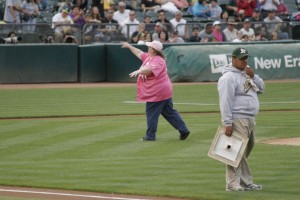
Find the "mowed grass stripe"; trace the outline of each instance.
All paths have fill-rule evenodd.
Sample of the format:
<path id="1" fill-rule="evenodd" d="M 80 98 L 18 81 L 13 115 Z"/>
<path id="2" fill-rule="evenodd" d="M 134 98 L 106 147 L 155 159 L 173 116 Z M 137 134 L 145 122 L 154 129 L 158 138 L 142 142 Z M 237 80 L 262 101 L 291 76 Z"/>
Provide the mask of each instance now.
<path id="1" fill-rule="evenodd" d="M 129 104 L 123 102 L 130 101 L 135 101 L 136 86 L 131 87 L 118 87 L 106 88 L 102 87 L 96 88 L 69 88 L 47 89 L 0 89 L 0 93 L 1 97 L 0 102 L 0 118 L 36 117 L 75 116 L 96 116 L 126 114 L 144 114 L 144 104 Z M 214 84 L 174 85 L 174 98 L 175 108 L 182 112 L 219 112 L 217 87 L 215 82 Z M 300 110 L 300 94 L 298 81 L 288 83 L 266 83 L 266 88 L 265 93 L 259 96 L 261 102 L 265 102 L 261 106 L 261 110 Z M 272 102 L 286 102 L 293 101 L 294 103 L 279 104 L 277 103 L 272 104 Z"/>

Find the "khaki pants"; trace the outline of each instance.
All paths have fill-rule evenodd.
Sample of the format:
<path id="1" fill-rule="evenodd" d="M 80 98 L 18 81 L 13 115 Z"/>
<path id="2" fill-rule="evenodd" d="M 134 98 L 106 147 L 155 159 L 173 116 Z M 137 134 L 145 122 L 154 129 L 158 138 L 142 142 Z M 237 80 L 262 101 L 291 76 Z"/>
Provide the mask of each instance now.
<path id="1" fill-rule="evenodd" d="M 254 146 L 255 138 L 255 119 L 244 118 L 242 119 L 237 119 L 233 120 L 233 129 L 238 133 L 244 136 L 249 138 L 249 140 L 243 156 L 239 165 L 237 168 L 227 165 L 226 168 L 226 181 L 227 187 L 235 187 L 240 185 L 241 183 L 247 185 L 253 183 L 252 181 L 252 177 L 250 169 L 247 162 L 247 159 L 251 152 Z"/>

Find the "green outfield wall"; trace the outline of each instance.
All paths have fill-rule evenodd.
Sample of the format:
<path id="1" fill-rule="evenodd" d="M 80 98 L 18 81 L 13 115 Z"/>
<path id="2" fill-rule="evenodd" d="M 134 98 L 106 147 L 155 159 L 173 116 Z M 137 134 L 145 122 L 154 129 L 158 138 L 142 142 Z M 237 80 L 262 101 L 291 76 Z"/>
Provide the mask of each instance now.
<path id="1" fill-rule="evenodd" d="M 85 45 L 79 47 L 79 52 L 78 56 L 79 68 L 78 75 L 79 73 L 79 82 L 98 82 L 105 81 L 107 80 L 106 63 L 106 58 L 105 45 Z"/>
<path id="2" fill-rule="evenodd" d="M 74 82 L 135 82 L 137 78 L 129 78 L 129 73 L 139 68 L 142 62 L 137 58 L 127 49 L 123 49 L 120 44 L 108 44 L 86 45 L 79 46 L 75 45 L 55 44 L 46 44 L 24 45 L 19 44 L 17 45 L 0 45 L 0 83 L 41 83 Z M 288 79 L 300 79 L 300 42 L 287 42 L 285 43 L 265 43 L 253 44 L 245 43 L 216 45 L 211 43 L 198 45 L 199 43 L 175 45 L 168 44 L 164 45 L 164 54 L 167 60 L 169 76 L 173 82 L 192 82 L 217 81 L 221 75 L 223 67 L 229 63 L 231 59 L 231 53 L 235 47 L 244 47 L 248 49 L 250 55 L 249 64 L 254 70 L 258 74 L 265 80 Z M 134 45 L 140 49 L 147 52 L 146 45 Z"/>
<path id="3" fill-rule="evenodd" d="M 62 82 L 78 82 L 78 45 L 61 45 L 57 44 L 53 45 L 41 44 L 42 45 L 37 44 L 33 45 L 28 44 L 26 45 L 0 45 L 0 83 L 39 83 Z"/>

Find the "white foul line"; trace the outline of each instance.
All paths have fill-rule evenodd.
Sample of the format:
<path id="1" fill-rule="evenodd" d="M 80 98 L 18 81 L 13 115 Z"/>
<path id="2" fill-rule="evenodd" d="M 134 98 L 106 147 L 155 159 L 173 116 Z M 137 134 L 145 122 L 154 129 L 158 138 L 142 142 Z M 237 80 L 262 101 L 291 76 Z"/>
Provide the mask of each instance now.
<path id="1" fill-rule="evenodd" d="M 62 196 L 77 197 L 92 198 L 101 199 L 105 199 L 122 200 L 148 200 L 146 199 L 128 198 L 116 197 L 111 197 L 99 196 L 89 195 L 73 194 L 65 193 L 47 192 L 36 191 L 18 190 L 0 189 L 0 192 L 6 192 L 21 193 L 34 194 L 51 195 Z"/>

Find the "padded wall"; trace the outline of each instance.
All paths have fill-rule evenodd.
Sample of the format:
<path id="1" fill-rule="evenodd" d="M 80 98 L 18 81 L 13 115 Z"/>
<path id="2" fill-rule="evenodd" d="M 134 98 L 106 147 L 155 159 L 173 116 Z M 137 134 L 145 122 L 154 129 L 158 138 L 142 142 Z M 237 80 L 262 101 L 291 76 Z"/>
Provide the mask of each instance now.
<path id="1" fill-rule="evenodd" d="M 106 76 L 106 58 L 105 45 L 84 45 L 79 47 L 79 81 L 82 82 L 97 82 L 106 81 L 107 77 Z"/>
<path id="2" fill-rule="evenodd" d="M 78 46 L 76 45 L 43 44 L 39 45 L 21 45 L 0 45 L 0 83 L 39 83 L 62 82 L 78 82 Z"/>

